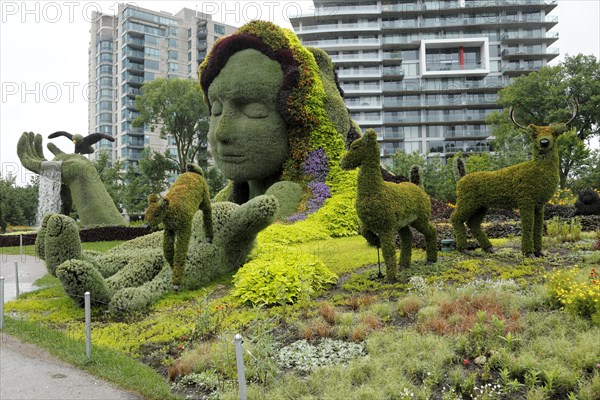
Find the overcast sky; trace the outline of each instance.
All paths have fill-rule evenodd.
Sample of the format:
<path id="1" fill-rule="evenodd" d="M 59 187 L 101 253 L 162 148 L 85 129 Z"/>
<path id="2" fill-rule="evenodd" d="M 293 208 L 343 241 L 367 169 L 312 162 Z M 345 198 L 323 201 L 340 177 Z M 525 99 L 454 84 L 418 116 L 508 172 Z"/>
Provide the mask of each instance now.
<path id="1" fill-rule="evenodd" d="M 17 174 L 19 184 L 28 182 L 28 172 L 22 168 L 16 154 L 16 144 L 22 132 L 29 131 L 42 134 L 47 144 L 46 136 L 54 131 L 63 130 L 73 133 L 87 133 L 87 101 L 84 88 L 88 81 L 88 52 L 90 20 L 93 10 L 113 14 L 117 3 L 112 1 L 81 2 L 73 1 L 11 1 L 1 0 L 0 5 L 0 172 L 4 177 L 9 173 Z M 267 19 L 286 27 L 291 27 L 287 16 L 311 11 L 312 1 L 203 1 L 139 1 L 130 3 L 146 8 L 174 13 L 185 7 L 212 14 L 214 20 L 238 26 L 253 19 Z M 561 55 L 553 64 L 562 60 L 565 55 L 592 54 L 600 59 L 600 0 L 558 0 L 558 6 L 551 15 L 558 16 L 559 23 L 554 30 L 559 32 L 559 40 L 551 47 L 559 47 Z M 65 139 L 55 143 L 66 151 L 72 151 L 72 144 Z"/>

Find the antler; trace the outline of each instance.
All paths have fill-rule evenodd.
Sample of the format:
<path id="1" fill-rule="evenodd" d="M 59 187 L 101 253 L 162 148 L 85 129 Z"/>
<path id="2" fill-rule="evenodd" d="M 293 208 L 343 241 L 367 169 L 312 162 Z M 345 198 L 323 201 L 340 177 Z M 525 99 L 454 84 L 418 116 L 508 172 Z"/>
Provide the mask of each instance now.
<path id="1" fill-rule="evenodd" d="M 579 106 L 577 100 L 572 100 L 573 106 L 574 104 L 572 116 L 570 120 L 565 123 L 565 125 L 568 125 L 572 123 L 576 118 L 578 114 Z"/>
<path id="2" fill-rule="evenodd" d="M 522 129 L 527 129 L 526 127 L 519 124 L 516 120 L 514 115 L 514 111 L 515 111 L 513 106 L 511 106 L 509 112 L 510 120 L 518 127 Z"/>

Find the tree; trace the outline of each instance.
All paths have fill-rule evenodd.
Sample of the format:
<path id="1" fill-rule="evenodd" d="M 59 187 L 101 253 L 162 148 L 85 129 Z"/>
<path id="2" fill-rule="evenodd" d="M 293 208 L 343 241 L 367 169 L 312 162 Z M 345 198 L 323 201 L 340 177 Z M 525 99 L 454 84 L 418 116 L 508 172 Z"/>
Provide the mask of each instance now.
<path id="1" fill-rule="evenodd" d="M 136 107 L 141 114 L 133 121 L 133 126 L 138 127 L 149 125 L 151 130 L 160 129 L 160 137 L 164 139 L 173 137 L 177 150 L 177 155 L 175 159 L 179 172 L 185 172 L 186 164 L 195 160 L 199 154 L 203 154 L 202 167 L 206 168 L 206 154 L 208 126 L 208 110 L 203 100 L 203 95 L 197 82 L 189 80 L 158 78 L 152 81 L 145 82 L 142 87 L 142 94 L 136 97 Z"/>
<path id="2" fill-rule="evenodd" d="M 210 190 L 211 196 L 212 197 L 219 193 L 219 191 L 225 187 L 227 180 L 217 167 L 213 166 L 207 169 L 206 176 L 206 180 Z"/>
<path id="3" fill-rule="evenodd" d="M 99 152 L 98 159 L 94 162 L 99 175 L 115 205 L 119 208 L 121 207 L 121 203 L 120 199 L 123 186 L 123 162 L 119 160 L 112 162 L 109 150 L 103 150 Z"/>
<path id="4" fill-rule="evenodd" d="M 590 149 L 586 148 L 585 143 L 579 139 L 574 129 L 573 130 L 566 132 L 559 136 L 558 141 L 560 156 L 560 187 L 565 188 L 567 184 L 567 179 L 576 173 L 579 169 L 587 164 L 591 153 Z"/>
<path id="5" fill-rule="evenodd" d="M 392 156 L 392 161 L 391 172 L 406 176 L 410 176 L 410 170 L 413 165 L 419 165 L 422 170 L 424 190 L 431 196 L 442 201 L 454 201 L 456 196 L 455 193 L 455 183 L 450 162 L 445 165 L 439 157 L 432 157 L 426 158 L 417 152 L 410 153 L 398 152 Z"/>
<path id="6" fill-rule="evenodd" d="M 8 176 L 5 178 L 0 178 L 0 206 L 2 209 L 2 215 L 5 222 L 12 225 L 26 225 L 35 226 L 38 202 L 39 177 L 33 178 L 26 186 L 22 187 L 16 185 L 16 176 Z"/>
<path id="7" fill-rule="evenodd" d="M 567 58 L 563 63 L 553 67 L 543 67 L 538 71 L 518 77 L 508 86 L 499 92 L 500 97 L 498 103 L 508 109 L 511 105 L 515 108 L 517 120 L 522 124 L 548 125 L 553 123 L 566 122 L 570 117 L 573 100 L 577 100 L 579 107 L 578 117 L 572 124 L 576 132 L 575 137 L 582 141 L 600 134 L 600 64 L 594 56 L 579 55 Z M 519 130 L 510 125 L 507 110 L 503 113 L 494 113 L 487 120 L 492 125 L 497 149 L 509 152 L 520 149 L 529 149 L 530 139 Z M 583 166 L 589 153 L 584 144 L 573 141 L 572 135 L 564 134 L 559 142 L 561 158 L 560 185 L 562 189 L 567 185 L 569 174 L 578 175 L 577 169 Z"/>
<path id="8" fill-rule="evenodd" d="M 169 175 L 178 168 L 172 160 L 168 158 L 167 153 L 163 154 L 159 153 L 147 147 L 142 153 L 142 157 L 137 165 L 130 165 L 124 177 L 125 185 L 124 185 L 122 198 L 123 204 L 129 213 L 141 213 L 147 208 L 147 199 L 150 194 L 163 192 L 169 187 Z"/>

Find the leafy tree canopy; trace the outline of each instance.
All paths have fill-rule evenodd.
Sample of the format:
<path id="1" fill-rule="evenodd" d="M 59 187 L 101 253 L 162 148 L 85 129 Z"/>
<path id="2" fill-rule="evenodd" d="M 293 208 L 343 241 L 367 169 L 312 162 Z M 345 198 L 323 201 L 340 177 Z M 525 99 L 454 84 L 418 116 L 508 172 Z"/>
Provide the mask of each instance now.
<path id="1" fill-rule="evenodd" d="M 202 93 L 197 82 L 189 80 L 158 78 L 152 81 L 145 82 L 142 87 L 142 94 L 136 97 L 136 108 L 140 111 L 140 115 L 133 121 L 133 126 L 139 127 L 148 125 L 152 131 L 159 129 L 161 138 L 165 139 L 171 136 L 174 140 L 177 150 L 177 156 L 175 160 L 179 171 L 184 173 L 186 164 L 195 160 L 199 153 L 206 154 L 208 123 L 208 109 L 204 103 Z"/>

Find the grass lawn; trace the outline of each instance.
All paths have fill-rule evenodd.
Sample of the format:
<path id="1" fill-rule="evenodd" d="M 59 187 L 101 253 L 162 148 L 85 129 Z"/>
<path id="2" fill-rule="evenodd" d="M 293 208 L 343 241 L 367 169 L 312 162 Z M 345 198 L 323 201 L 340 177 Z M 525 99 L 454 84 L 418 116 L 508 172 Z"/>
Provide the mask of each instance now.
<path id="1" fill-rule="evenodd" d="M 600 265 L 600 252 L 593 250 L 595 235 L 585 233 L 579 241 L 565 243 L 545 237 L 546 258 L 530 259 L 521 257 L 519 238 L 492 240 L 497 252 L 489 254 L 476 250 L 467 255 L 455 252 L 439 253 L 439 262 L 428 266 L 423 250 L 414 250 L 411 268 L 399 272 L 399 283 L 391 284 L 377 277 L 377 251 L 367 246 L 362 237 L 338 238 L 288 247 L 286 251 L 301 252 L 317 256 L 340 277 L 337 284 L 315 298 L 302 298 L 292 305 L 253 307 L 241 305 L 231 295 L 231 275 L 202 290 L 164 296 L 148 313 L 132 315 L 110 315 L 100 308 L 93 310 L 93 361 L 85 362 L 83 311 L 66 295 L 56 278 L 46 277 L 37 283 L 45 287 L 6 304 L 8 332 L 47 348 L 65 360 L 151 398 L 238 399 L 233 334 L 243 334 L 249 399 L 563 399 L 600 400 L 600 312 L 594 311 L 600 296 L 600 285 L 592 270 Z M 92 249 L 103 251 L 119 243 L 110 243 Z"/>

